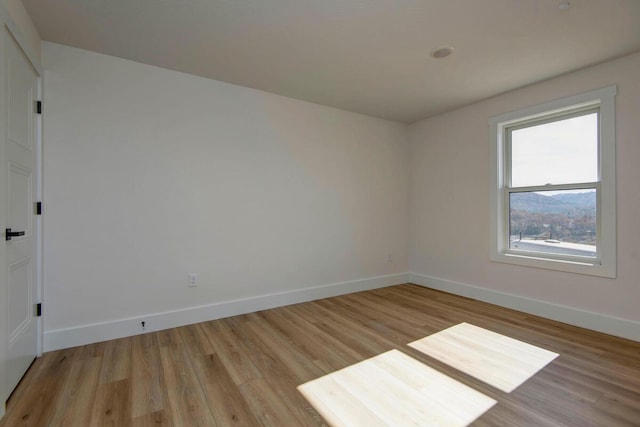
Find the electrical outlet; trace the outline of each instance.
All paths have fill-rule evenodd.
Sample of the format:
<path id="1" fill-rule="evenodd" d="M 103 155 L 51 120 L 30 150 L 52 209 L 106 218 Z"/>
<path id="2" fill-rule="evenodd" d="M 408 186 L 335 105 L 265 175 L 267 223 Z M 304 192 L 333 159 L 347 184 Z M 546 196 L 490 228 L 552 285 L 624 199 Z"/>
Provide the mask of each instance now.
<path id="1" fill-rule="evenodd" d="M 189 273 L 188 276 L 188 286 L 191 287 L 196 287 L 198 286 L 197 281 L 198 275 L 195 273 Z"/>
<path id="2" fill-rule="evenodd" d="M 393 262 L 393 259 L 392 254 L 388 254 L 387 257 L 387 262 L 389 263 Z"/>

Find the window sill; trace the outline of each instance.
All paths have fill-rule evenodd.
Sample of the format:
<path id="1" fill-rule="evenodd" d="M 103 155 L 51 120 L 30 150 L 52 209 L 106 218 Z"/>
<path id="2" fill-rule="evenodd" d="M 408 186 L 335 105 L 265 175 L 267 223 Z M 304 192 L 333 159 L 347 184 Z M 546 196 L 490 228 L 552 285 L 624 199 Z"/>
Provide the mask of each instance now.
<path id="1" fill-rule="evenodd" d="M 501 253 L 493 253 L 491 257 L 491 261 L 537 268 L 580 274 L 604 277 L 609 278 L 616 278 L 616 272 L 615 267 L 607 266 L 596 260 L 592 262 L 587 261 L 583 262 L 537 257 L 529 254 Z"/>

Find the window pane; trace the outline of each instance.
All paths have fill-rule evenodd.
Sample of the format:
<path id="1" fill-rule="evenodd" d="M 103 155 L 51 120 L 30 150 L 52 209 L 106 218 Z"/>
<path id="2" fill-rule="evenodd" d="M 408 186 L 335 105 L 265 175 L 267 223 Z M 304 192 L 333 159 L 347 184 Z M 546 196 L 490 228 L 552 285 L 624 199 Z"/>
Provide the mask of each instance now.
<path id="1" fill-rule="evenodd" d="M 515 187 L 588 182 L 594 182 L 598 180 L 598 112 L 585 115 L 515 130 L 511 131 L 511 186 Z"/>
<path id="2" fill-rule="evenodd" d="M 591 190 L 572 190 L 510 193 L 509 208 L 510 231 L 509 248 L 514 249 L 552 254 L 557 254 L 592 257 L 596 256 L 597 239 L 596 232 L 596 189 Z"/>

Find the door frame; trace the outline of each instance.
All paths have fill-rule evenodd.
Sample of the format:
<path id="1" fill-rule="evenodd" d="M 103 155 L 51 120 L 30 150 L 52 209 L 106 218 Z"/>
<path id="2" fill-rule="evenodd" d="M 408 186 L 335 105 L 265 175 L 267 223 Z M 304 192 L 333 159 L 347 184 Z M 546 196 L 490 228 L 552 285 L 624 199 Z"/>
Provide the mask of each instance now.
<path id="1" fill-rule="evenodd" d="M 37 75 L 37 95 L 39 100 L 43 101 L 43 69 L 29 48 L 21 32 L 4 6 L 4 2 L 0 2 L 0 48 L 2 75 L 0 82 L 3 88 L 0 92 L 1 102 L 0 114 L 5 115 L 0 121 L 4 123 L 6 119 L 6 105 L 5 55 L 6 37 L 11 37 L 22 51 Z M 36 302 L 42 303 L 44 298 L 43 279 L 43 267 L 44 263 L 43 244 L 44 229 L 42 215 L 37 215 L 34 233 L 36 240 Z M 35 197 L 37 201 L 42 201 L 43 194 L 43 125 L 42 114 L 36 114 L 36 168 L 35 172 L 36 186 Z M 5 414 L 5 401 L 9 396 L 10 390 L 6 390 L 5 364 L 6 356 L 5 352 L 7 343 L 2 342 L 0 346 L 0 394 L 0 419 Z M 36 318 L 37 339 L 36 356 L 41 356 L 44 350 L 43 343 L 44 330 L 43 317 Z M 6 270 L 3 266 L 0 270 L 0 286 L 6 289 L 7 283 Z M 4 132 L 0 138 L 1 158 L 4 165 L 4 153 L 6 136 Z M 6 171 L 3 165 L 0 169 L 0 185 L 6 185 Z M 0 209 L 5 210 L 5 189 L 0 190 Z M 3 244 L 0 256 L 4 264 L 5 254 L 5 248 Z M 4 340 L 9 339 L 3 330 L 0 334 L 0 339 Z M 0 219 L 6 221 L 4 212 L 0 214 Z M 6 327 L 4 321 L 0 321 L 0 327 Z"/>
<path id="2" fill-rule="evenodd" d="M 35 229 L 36 237 L 36 298 L 38 303 L 44 304 L 44 278 L 43 274 L 44 268 L 44 222 L 43 220 L 44 208 L 43 206 L 41 213 L 36 216 L 36 225 Z M 40 114 L 35 115 L 36 125 L 36 188 L 35 201 L 43 203 L 43 189 L 44 185 L 43 174 L 43 121 L 44 109 L 42 108 Z M 42 106 L 44 104 L 43 75 L 43 71 L 39 63 L 36 65 L 32 59 L 27 55 L 31 64 L 34 68 L 37 74 L 37 96 Z M 44 329 L 43 314 L 37 318 L 37 357 L 43 356 L 44 348 Z"/>

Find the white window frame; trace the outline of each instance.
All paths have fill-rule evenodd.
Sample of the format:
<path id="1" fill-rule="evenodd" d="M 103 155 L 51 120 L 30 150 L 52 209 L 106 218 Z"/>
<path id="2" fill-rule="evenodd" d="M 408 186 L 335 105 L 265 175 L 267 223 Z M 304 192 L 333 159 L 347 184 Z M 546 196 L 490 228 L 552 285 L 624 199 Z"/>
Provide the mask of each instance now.
<path id="1" fill-rule="evenodd" d="M 491 162 L 490 185 L 490 257 L 491 261 L 612 278 L 616 278 L 616 238 L 615 141 L 615 96 L 618 88 L 614 85 L 608 87 L 560 99 L 492 117 L 489 121 L 490 129 Z M 542 122 L 588 110 L 599 110 L 598 171 L 598 181 L 593 183 L 582 183 L 574 185 L 526 187 L 518 188 L 518 191 L 536 191 L 567 189 L 596 188 L 597 254 L 595 258 L 567 256 L 539 252 L 526 252 L 509 248 L 509 190 L 510 162 L 507 130 L 516 126 L 531 123 Z"/>

